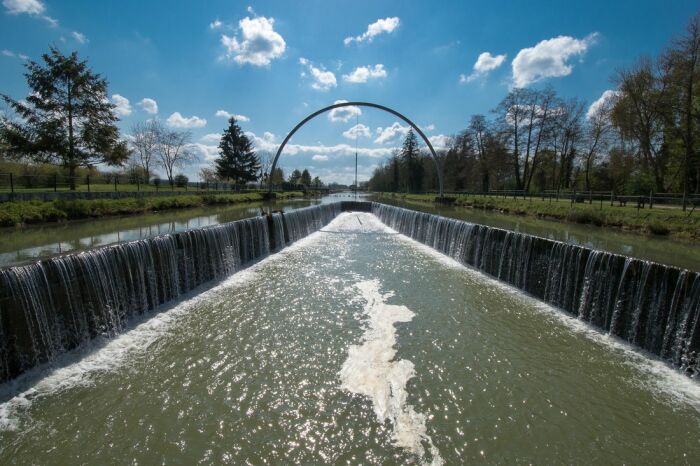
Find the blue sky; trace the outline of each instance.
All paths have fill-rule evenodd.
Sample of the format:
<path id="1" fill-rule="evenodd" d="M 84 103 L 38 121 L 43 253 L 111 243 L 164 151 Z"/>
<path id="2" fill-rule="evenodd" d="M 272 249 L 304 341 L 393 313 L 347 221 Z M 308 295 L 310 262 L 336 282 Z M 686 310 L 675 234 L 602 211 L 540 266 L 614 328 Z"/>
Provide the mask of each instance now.
<path id="1" fill-rule="evenodd" d="M 338 100 L 366 100 L 393 107 L 420 125 L 438 147 L 451 135 L 464 128 L 471 114 L 490 112 L 514 84 L 536 87 L 551 84 L 562 97 L 578 96 L 591 104 L 613 86 L 610 79 L 616 69 L 633 63 L 641 54 L 657 55 L 684 26 L 700 5 L 690 1 L 600 1 L 574 2 L 552 1 L 327 1 L 222 1 L 188 2 L 162 1 L 2 0 L 0 23 L 0 91 L 19 99 L 28 93 L 22 73 L 25 57 L 36 60 L 53 43 L 66 53 L 75 50 L 109 80 L 109 95 L 118 105 L 124 134 L 134 122 L 156 117 L 167 124 L 190 129 L 200 162 L 184 171 L 192 177 L 216 155 L 216 134 L 224 130 L 227 114 L 246 116 L 241 124 L 261 150 L 273 150 L 290 129 L 307 114 Z M 397 119 L 373 109 L 361 109 L 361 114 L 337 114 L 318 117 L 298 132 L 279 162 L 286 171 L 306 167 L 325 181 L 351 182 L 354 175 L 354 146 L 360 147 L 360 179 L 365 179 L 399 142 L 406 129 Z"/>

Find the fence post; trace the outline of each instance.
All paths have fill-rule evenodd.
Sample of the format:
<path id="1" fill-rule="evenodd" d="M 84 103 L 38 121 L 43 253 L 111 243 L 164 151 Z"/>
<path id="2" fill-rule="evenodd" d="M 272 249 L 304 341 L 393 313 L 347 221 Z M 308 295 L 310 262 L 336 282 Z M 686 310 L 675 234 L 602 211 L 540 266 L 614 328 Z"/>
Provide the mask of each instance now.
<path id="1" fill-rule="evenodd" d="M 610 205 L 611 207 L 614 206 L 614 190 L 611 190 Z"/>
<path id="2" fill-rule="evenodd" d="M 137 176 L 136 180 L 137 184 L 137 191 L 140 191 L 140 177 Z"/>
<path id="3" fill-rule="evenodd" d="M 653 207 L 653 195 L 652 190 L 650 190 L 649 199 L 649 204 L 651 210 Z"/>
<path id="4" fill-rule="evenodd" d="M 114 181 L 114 187 L 116 193 L 117 191 L 117 186 L 118 178 L 115 174 Z"/>
<path id="5" fill-rule="evenodd" d="M 90 175 L 87 175 L 87 191 L 90 192 Z"/>
<path id="6" fill-rule="evenodd" d="M 14 174 L 10 173 L 10 181 L 11 193 L 14 193 L 14 186 L 13 179 L 13 175 Z"/>

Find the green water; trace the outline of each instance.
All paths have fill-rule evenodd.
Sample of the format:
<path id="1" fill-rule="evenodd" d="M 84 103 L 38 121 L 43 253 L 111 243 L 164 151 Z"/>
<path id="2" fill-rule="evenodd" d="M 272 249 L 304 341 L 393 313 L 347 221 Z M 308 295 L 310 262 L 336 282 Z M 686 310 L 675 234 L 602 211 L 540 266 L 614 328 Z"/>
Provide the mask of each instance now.
<path id="1" fill-rule="evenodd" d="M 0 399 L 0 464 L 459 464 L 476 463 L 499 464 L 697 464 L 700 460 L 700 388 L 697 383 L 564 315 L 478 273 L 462 267 L 386 229 L 371 214 L 342 214 L 330 226 L 205 292 L 144 321 L 125 334 L 90 351 L 69 355 L 55 371 L 40 371 L 3 389 Z"/>
<path id="2" fill-rule="evenodd" d="M 20 228 L 0 228 L 3 239 L 0 243 L 0 267 L 18 264 L 25 262 L 49 257 L 68 252 L 76 252 L 115 243 L 135 240 L 166 233 L 170 233 L 222 223 L 258 215 L 262 210 L 283 210 L 308 206 L 321 201 L 310 199 L 292 199 L 278 202 L 262 202 L 223 206 L 210 206 L 190 209 L 174 210 L 131 216 L 85 220 Z"/>
<path id="3" fill-rule="evenodd" d="M 656 236 L 650 236 L 591 226 L 494 213 L 477 209 L 432 205 L 394 200 L 383 198 L 377 201 L 458 219 L 538 236 L 591 248 L 676 266 L 693 271 L 700 271 L 700 244 L 696 242 L 677 240 Z"/>

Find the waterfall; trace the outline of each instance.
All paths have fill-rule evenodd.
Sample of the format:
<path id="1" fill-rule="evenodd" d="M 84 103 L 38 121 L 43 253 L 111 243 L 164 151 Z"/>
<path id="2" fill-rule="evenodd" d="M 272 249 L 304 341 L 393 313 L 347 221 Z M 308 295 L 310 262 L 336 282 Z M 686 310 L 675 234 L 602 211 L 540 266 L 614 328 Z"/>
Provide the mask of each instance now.
<path id="1" fill-rule="evenodd" d="M 206 283 L 228 276 L 250 262 L 263 257 L 325 226 L 341 211 L 340 203 L 308 207 L 284 214 L 278 213 L 252 218 L 119 244 L 0 270 L 0 382 L 8 380 L 37 365 L 52 360 L 60 354 L 98 336 L 111 337 L 124 330 L 131 318 L 152 310 L 183 295 Z M 285 239 L 285 230 L 289 231 L 289 240 Z"/>
<path id="2" fill-rule="evenodd" d="M 373 203 L 372 212 L 389 227 L 437 250 L 466 265 L 473 267 L 569 313 L 584 321 L 663 359 L 691 375 L 700 373 L 700 273 L 560 242 L 387 205 Z"/>

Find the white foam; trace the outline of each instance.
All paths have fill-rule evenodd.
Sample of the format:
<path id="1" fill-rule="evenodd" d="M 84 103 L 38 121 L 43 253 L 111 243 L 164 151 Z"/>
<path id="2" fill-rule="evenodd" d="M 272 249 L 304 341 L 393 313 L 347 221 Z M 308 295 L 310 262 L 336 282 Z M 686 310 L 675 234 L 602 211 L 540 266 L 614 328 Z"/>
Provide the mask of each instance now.
<path id="1" fill-rule="evenodd" d="M 317 240 L 322 233 L 315 232 L 280 251 L 265 258 L 249 267 L 234 274 L 217 285 L 197 295 L 193 293 L 185 296 L 178 302 L 168 304 L 162 312 L 145 315 L 140 323 L 132 322 L 133 328 L 110 339 L 99 339 L 91 341 L 81 348 L 64 354 L 49 365 L 40 366 L 29 371 L 12 381 L 0 386 L 0 398 L 10 398 L 0 405 L 0 430 L 15 430 L 18 426 L 18 416 L 31 405 L 32 401 L 73 387 L 90 385 L 94 383 L 94 375 L 104 372 L 117 370 L 136 354 L 143 352 L 171 329 L 174 324 L 198 305 L 224 289 L 240 286 L 258 277 L 260 270 L 268 264 L 283 260 L 287 256 Z"/>
<path id="2" fill-rule="evenodd" d="M 658 397 L 661 401 L 669 401 L 685 403 L 700 413 L 700 384 L 695 380 L 681 373 L 653 355 L 647 354 L 614 336 L 604 333 L 585 322 L 541 301 L 506 283 L 500 281 L 482 272 L 467 266 L 448 256 L 428 246 L 402 234 L 397 234 L 397 239 L 430 256 L 443 265 L 452 268 L 456 268 L 482 280 L 517 299 L 525 300 L 528 305 L 555 318 L 569 329 L 599 344 L 603 344 L 613 351 L 620 353 L 625 363 L 630 365 L 646 376 L 638 378 L 637 382 L 657 395 L 666 395 Z"/>
<path id="3" fill-rule="evenodd" d="M 368 326 L 362 337 L 362 344 L 350 346 L 347 358 L 340 371 L 341 386 L 348 391 L 366 396 L 372 401 L 375 414 L 379 422 L 390 421 L 393 429 L 393 443 L 425 459 L 425 452 L 422 442 L 428 443 L 433 465 L 440 465 L 444 462 L 427 432 L 425 415 L 417 412 L 407 401 L 406 383 L 415 375 L 413 362 L 406 360 L 395 360 L 396 331 L 394 324 L 398 322 L 410 322 L 415 314 L 405 306 L 387 304 L 386 300 L 392 293 L 381 294 L 379 280 L 358 282 L 355 286 L 366 302 L 364 312 L 368 320 Z"/>

